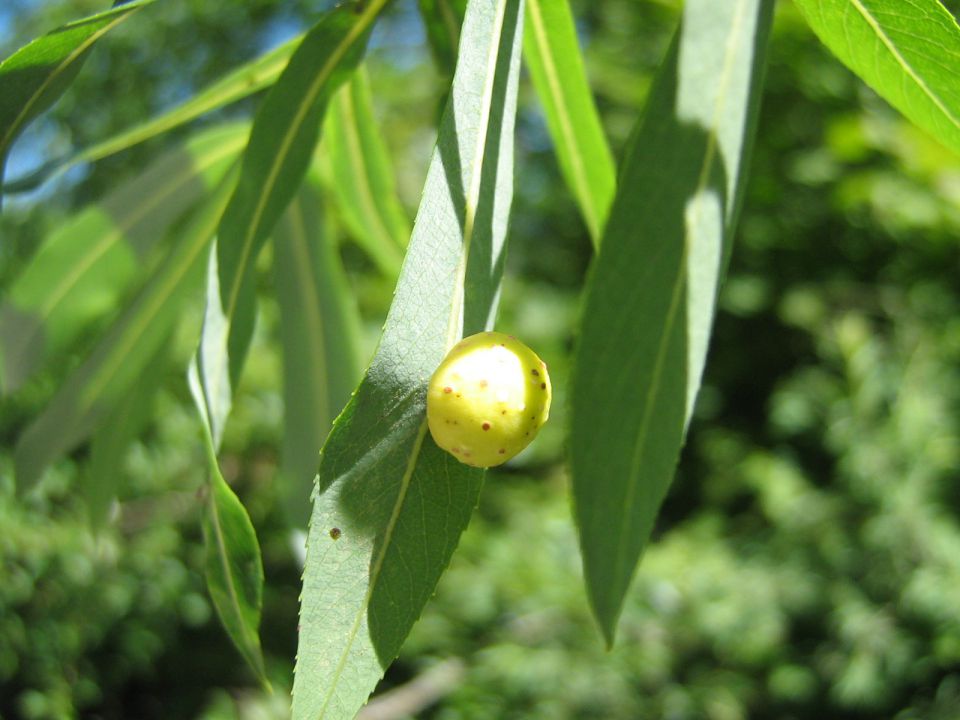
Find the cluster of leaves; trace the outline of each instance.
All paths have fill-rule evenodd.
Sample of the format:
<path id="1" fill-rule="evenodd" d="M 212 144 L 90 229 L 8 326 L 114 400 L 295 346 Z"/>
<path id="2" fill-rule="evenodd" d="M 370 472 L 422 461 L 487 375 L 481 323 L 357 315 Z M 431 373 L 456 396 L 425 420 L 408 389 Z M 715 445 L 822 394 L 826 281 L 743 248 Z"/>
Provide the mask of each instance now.
<path id="1" fill-rule="evenodd" d="M 483 477 L 440 452 L 428 436 L 423 415 L 424 382 L 445 352 L 460 336 L 491 327 L 496 317 L 513 186 L 514 127 L 521 48 L 556 148 L 559 166 L 599 254 L 587 290 L 571 378 L 570 465 L 588 596 L 607 643 L 612 640 L 637 565 L 672 477 L 699 390 L 720 280 L 728 263 L 755 129 L 773 2 L 752 0 L 726 5 L 690 0 L 623 155 L 618 181 L 585 80 L 572 17 L 564 3 L 506 0 L 458 8 L 444 2 L 420 3 L 435 53 L 453 77 L 412 235 L 393 186 L 390 165 L 374 123 L 369 88 L 360 67 L 369 33 L 387 0 L 331 9 L 306 33 L 193 95 L 174 109 L 42 170 L 38 178 L 108 156 L 269 86 L 252 124 L 211 128 L 63 226 L 16 276 L 0 310 L 3 393 L 29 392 L 36 371 L 56 365 L 89 329 L 111 322 L 19 437 L 14 458 L 18 489 L 29 490 L 65 452 L 88 445 L 91 457 L 82 485 L 94 522 L 102 525 L 118 487 L 116 470 L 128 445 L 150 418 L 157 367 L 167 362 L 171 339 L 202 293 L 206 309 L 188 380 L 201 420 L 209 470 L 202 494 L 209 591 L 222 622 L 256 674 L 267 682 L 259 635 L 264 575 L 254 526 L 225 478 L 220 446 L 254 331 L 258 256 L 269 243 L 281 322 L 285 384 L 281 486 L 294 524 L 303 523 L 318 448 L 334 415 L 340 414 L 322 452 L 308 543 L 293 708 L 294 716 L 353 716 L 394 658 L 441 576 L 477 501 Z M 959 147 L 955 82 L 937 58 L 960 47 L 960 32 L 951 16 L 933 0 L 893 13 L 885 2 L 811 2 L 799 2 L 811 26 L 844 61 L 947 147 Z M 152 3 L 140 0 L 45 35 L 0 64 L 5 99 L 0 117 L 0 162 L 23 127 L 57 99 L 99 39 Z M 396 291 L 377 350 L 358 386 L 360 328 L 336 250 L 324 233 L 324 197 L 332 197 L 359 248 Z M 10 192 L 38 181 L 28 178 L 7 185 Z M 759 476 L 777 477 L 761 457 Z M 316 149 L 322 123 L 326 145 Z"/>

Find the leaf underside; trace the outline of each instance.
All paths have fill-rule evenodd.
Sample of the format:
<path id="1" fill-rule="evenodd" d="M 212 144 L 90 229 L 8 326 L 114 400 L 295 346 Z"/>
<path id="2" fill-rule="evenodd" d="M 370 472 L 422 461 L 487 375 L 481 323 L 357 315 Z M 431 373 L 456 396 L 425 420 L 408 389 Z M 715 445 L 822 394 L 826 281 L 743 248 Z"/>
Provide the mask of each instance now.
<path id="1" fill-rule="evenodd" d="M 760 84 L 773 0 L 752 0 L 718 3 L 708 0 L 688 0 L 677 35 L 655 81 L 645 112 L 631 140 L 619 179 L 619 188 L 588 288 L 573 377 L 570 449 L 574 498 L 588 594 L 605 638 L 611 643 L 624 598 L 674 470 L 702 374 L 717 295 L 744 186 L 745 165 L 755 125 Z"/>

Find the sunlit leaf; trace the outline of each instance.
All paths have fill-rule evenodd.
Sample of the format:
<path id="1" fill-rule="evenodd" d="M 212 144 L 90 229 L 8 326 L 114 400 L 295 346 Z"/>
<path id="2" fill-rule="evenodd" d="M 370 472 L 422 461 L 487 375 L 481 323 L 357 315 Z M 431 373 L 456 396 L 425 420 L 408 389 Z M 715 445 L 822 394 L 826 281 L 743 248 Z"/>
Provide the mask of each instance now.
<path id="1" fill-rule="evenodd" d="M 207 113 L 238 101 L 273 84 L 284 68 L 293 52 L 302 39 L 300 35 L 236 69 L 199 91 L 183 102 L 164 112 L 104 140 L 76 152 L 65 160 L 54 160 L 25 177 L 14 179 L 3 185 L 3 192 L 9 194 L 32 190 L 44 182 L 78 164 L 96 161 L 122 151 L 193 120 Z"/>
<path id="2" fill-rule="evenodd" d="M 5 395 L 19 388 L 32 374 L 43 368 L 48 360 L 67 349 L 92 323 L 115 309 L 143 275 L 171 224 L 219 181 L 241 149 L 248 133 L 247 125 L 218 127 L 199 134 L 181 147 L 167 153 L 141 175 L 119 185 L 102 202 L 81 212 L 54 232 L 15 281 L 0 305 L 0 389 Z"/>
<path id="3" fill-rule="evenodd" d="M 960 62 L 960 28 L 952 14 L 937 0 L 795 0 L 798 6 L 817 35 L 841 61 L 908 118 L 955 152 L 960 153 L 960 84 L 957 79 Z"/>
<path id="4" fill-rule="evenodd" d="M 321 446 L 335 418 L 347 401 L 360 376 L 361 362 L 359 353 L 360 319 L 334 243 L 324 234 L 317 177 L 309 177 L 279 222 L 274 235 L 274 265 L 283 355 L 284 430 L 281 453 L 279 491 L 287 506 L 289 516 L 298 526 L 306 528 L 310 513 L 312 491 Z"/>
<path id="5" fill-rule="evenodd" d="M 31 42 L 0 63 L 0 185 L 3 180 L 5 160 L 15 139 L 31 121 L 50 107 L 72 83 L 89 52 L 101 37 L 153 0 L 139 0 L 65 25 Z"/>
<path id="6" fill-rule="evenodd" d="M 402 251 L 410 235 L 410 224 L 399 201 L 387 150 L 373 116 L 371 93 L 366 74 L 361 67 L 332 98 L 326 118 L 324 144 L 329 156 L 332 175 L 330 184 L 344 219 L 352 234 L 381 270 L 390 278 L 396 278 L 402 261 Z"/>
<path id="7" fill-rule="evenodd" d="M 725 265 L 746 178 L 746 160 L 753 138 L 773 0 L 752 0 L 718 3 L 708 0 L 687 0 L 678 35 L 660 71 L 620 172 L 618 192 L 588 286 L 572 385 L 572 429 L 569 442 L 575 504 L 587 586 L 593 609 L 608 643 L 612 643 L 624 597 L 673 474 L 704 366 L 719 284 Z"/>
<path id="8" fill-rule="evenodd" d="M 308 542 L 293 698 L 293 719 L 353 718 L 393 659 L 432 592 L 476 504 L 484 472 L 462 464 L 434 445 L 425 421 L 425 393 L 428 379 L 450 346 L 462 336 L 491 327 L 495 315 L 512 192 L 514 123 L 522 30 L 522 1 L 472 2 L 468 8 L 450 100 L 443 119 L 410 244 L 378 350 L 364 378 L 324 445 Z"/>
<path id="9" fill-rule="evenodd" d="M 572 16 L 567 0 L 527 0 L 524 46 L 524 56 L 534 86 L 544 111 L 564 179 L 574 195 L 595 246 L 599 243 L 616 187 L 615 165 L 600 122 L 584 69 Z"/>

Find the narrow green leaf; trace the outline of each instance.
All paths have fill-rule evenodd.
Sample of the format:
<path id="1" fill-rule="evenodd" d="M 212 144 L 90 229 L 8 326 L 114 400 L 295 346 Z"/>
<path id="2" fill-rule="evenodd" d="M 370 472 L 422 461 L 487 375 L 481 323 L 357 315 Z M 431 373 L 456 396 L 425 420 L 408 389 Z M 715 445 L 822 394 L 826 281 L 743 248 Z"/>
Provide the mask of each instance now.
<path id="1" fill-rule="evenodd" d="M 332 176 L 330 184 L 346 223 L 352 234 L 384 274 L 391 278 L 397 277 L 402 260 L 402 252 L 410 233 L 410 225 L 397 195 L 387 150 L 373 116 L 372 102 L 368 79 L 361 66 L 353 76 L 332 98 L 326 120 L 324 144 L 329 154 Z"/>
<path id="2" fill-rule="evenodd" d="M 307 181 L 278 224 L 274 237 L 275 258 L 274 265 L 283 354 L 284 433 L 280 467 L 280 489 L 291 519 L 297 526 L 306 528 L 310 513 L 310 503 L 320 448 L 334 420 L 347 401 L 360 376 L 360 320 L 334 243 L 324 235 L 320 213 L 319 179 L 309 175 Z"/>
<path id="3" fill-rule="evenodd" d="M 213 457 L 210 466 L 211 482 L 202 524 L 206 548 L 206 576 L 208 588 L 221 622 L 238 649 L 263 684 L 269 687 L 264 665 L 258 632 L 262 607 L 263 572 L 260 548 L 250 518 L 242 504 L 224 480 Z"/>
<path id="4" fill-rule="evenodd" d="M 113 310 L 143 275 L 146 266 L 171 224 L 221 179 L 244 144 L 248 130 L 247 126 L 227 126 L 206 131 L 161 158 L 138 177 L 124 183 L 97 205 L 85 210 L 54 232 L 14 283 L 0 305 L 0 393 L 12 393 L 51 358 L 66 349 L 91 323 Z"/>
<path id="5" fill-rule="evenodd" d="M 99 341 L 87 359 L 66 380 L 44 411 L 21 435 L 15 451 L 15 466 L 19 491 L 25 491 L 35 483 L 49 464 L 90 435 L 136 382 L 145 367 L 171 332 L 185 300 L 202 280 L 204 250 L 208 247 L 235 181 L 237 173 L 231 173 L 221 184 L 213 196 L 202 204 L 181 232 L 177 243 L 139 294 Z"/>
<path id="6" fill-rule="evenodd" d="M 871 87 L 914 123 L 933 135 L 937 140 L 955 152 L 960 153 L 960 84 L 957 80 L 960 63 L 960 28 L 951 13 L 938 0 L 795 0 L 818 38 L 845 64 Z"/>
<path id="7" fill-rule="evenodd" d="M 97 533 L 105 526 L 108 519 L 111 505 L 120 489 L 124 474 L 123 461 L 128 448 L 144 429 L 153 415 L 154 398 L 160 384 L 159 379 L 169 357 L 165 341 L 161 341 L 160 348 L 141 370 L 138 376 L 110 410 L 102 424 L 94 431 L 90 446 L 90 457 L 80 489 L 84 497 L 91 527 Z"/>
<path id="8" fill-rule="evenodd" d="M 262 608 L 263 572 L 260 548 L 253 525 L 244 507 L 221 474 L 208 424 L 203 423 L 204 441 L 209 467 L 209 479 L 202 523 L 206 549 L 206 576 L 208 589 L 221 622 L 233 642 L 265 687 L 270 687 L 265 671 L 258 631 Z M 198 407 L 202 409 L 204 403 L 203 392 L 196 374 L 191 372 L 189 376 L 191 392 Z"/>
<path id="9" fill-rule="evenodd" d="M 620 173 L 618 190 L 588 288 L 572 384 L 572 427 L 570 442 L 573 489 L 588 594 L 607 643 L 612 643 L 623 600 L 673 473 L 703 371 L 718 289 L 740 205 L 757 113 L 773 0 L 740 0 L 718 3 L 708 0 L 687 0 L 677 38 L 659 72 Z"/>
<path id="10" fill-rule="evenodd" d="M 319 125 L 331 94 L 348 78 L 362 58 L 371 26 L 388 0 L 373 0 L 368 3 L 349 3 L 330 11 L 309 31 L 257 112 L 244 158 L 238 186 L 225 212 L 218 231 L 217 262 L 223 315 L 228 323 L 226 356 L 228 360 L 230 387 L 236 387 L 253 326 L 252 316 L 239 306 L 242 287 L 251 282 L 254 260 L 305 176 L 319 133 Z"/>
<path id="11" fill-rule="evenodd" d="M 573 19 L 567 0 L 527 0 L 524 46 L 524 57 L 535 89 L 542 105 L 564 178 L 575 197 L 595 247 L 599 243 L 616 187 L 616 173 L 613 157 L 603 132 L 587 79 L 578 43 Z"/>
<path id="12" fill-rule="evenodd" d="M 512 193 L 514 124 L 522 31 L 521 0 L 473 1 L 468 6 L 450 100 L 442 120 L 416 223 L 378 350 L 364 378 L 324 444 L 308 541 L 293 699 L 293 719 L 353 718 L 397 652 L 435 587 L 477 502 L 484 472 L 462 464 L 434 445 L 424 418 L 427 380 L 452 344 L 462 336 L 491 327 L 495 316 Z"/>
<path id="13" fill-rule="evenodd" d="M 209 466 L 206 510 L 203 521 L 207 553 L 207 576 L 208 588 L 224 628 L 242 655 L 264 684 L 270 687 L 265 675 L 259 638 L 263 574 L 258 541 L 252 524 L 242 504 L 225 483 L 218 464 L 217 455 L 232 402 L 232 387 L 229 380 L 226 337 L 231 326 L 221 307 L 216 246 L 209 253 L 207 266 L 206 307 L 199 347 L 188 369 L 189 387 L 201 419 Z M 252 284 L 244 282 L 239 292 L 239 309 L 253 324 L 255 305 L 255 293 Z"/>
<path id="14" fill-rule="evenodd" d="M 427 38 L 437 64 L 443 73 L 452 73 L 456 61 L 459 42 L 459 38 L 465 10 L 465 0 L 418 0 L 419 9 L 427 32 Z"/>
<path id="15" fill-rule="evenodd" d="M 3 186 L 3 192 L 7 194 L 30 191 L 55 176 L 78 164 L 96 161 L 130 148 L 140 143 L 191 121 L 207 113 L 240 100 L 273 84 L 288 62 L 295 48 L 304 39 L 301 34 L 227 74 L 198 92 L 182 103 L 161 114 L 121 132 L 112 137 L 78 151 L 65 160 L 55 160 L 27 176 L 10 181 Z"/>
<path id="16" fill-rule="evenodd" d="M 68 24 L 34 40 L 0 63 L 0 185 L 3 179 L 5 160 L 14 141 L 27 124 L 50 107 L 69 86 L 79 71 L 88 53 L 101 37 L 153 0 L 137 0 L 123 6 Z"/>

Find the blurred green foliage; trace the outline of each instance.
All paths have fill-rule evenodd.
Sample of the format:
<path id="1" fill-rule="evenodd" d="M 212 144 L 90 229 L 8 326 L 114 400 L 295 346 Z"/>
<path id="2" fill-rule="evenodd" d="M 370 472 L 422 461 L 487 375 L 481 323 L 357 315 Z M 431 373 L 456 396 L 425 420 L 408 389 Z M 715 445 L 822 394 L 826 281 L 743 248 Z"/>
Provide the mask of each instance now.
<path id="1" fill-rule="evenodd" d="M 466 672 L 456 688 L 420 715 L 429 718 L 881 718 L 950 720 L 960 706 L 960 287 L 956 281 L 960 219 L 960 163 L 884 105 L 820 47 L 790 4 L 779 6 L 753 174 L 718 319 L 705 384 L 676 481 L 631 593 L 615 650 L 605 653 L 586 606 L 563 468 L 564 386 L 582 279 L 591 255 L 589 238 L 563 185 L 529 86 L 521 90 L 516 198 L 501 327 L 524 338 L 549 362 L 557 396 L 554 419 L 527 455 L 488 478 L 479 510 L 433 600 L 382 685 L 386 692 L 446 658 L 462 657 Z M 264 695 L 217 624 L 205 592 L 196 492 L 203 482 L 204 460 L 182 373 L 197 327 L 183 327 L 160 385 L 155 420 L 127 455 L 124 488 L 108 527 L 93 535 L 78 488 L 87 469 L 85 448 L 51 472 L 33 495 L 15 499 L 9 450 L 25 423 L 49 397 L 66 367 L 27 386 L 0 415 L 0 718 L 284 717 L 294 657 L 301 538 L 290 532 L 274 485 L 282 419 L 276 306 L 267 302 L 224 444 L 223 468 L 249 510 L 262 542 L 267 579 L 262 639 L 275 695 Z M 169 0 L 101 46 L 73 89 L 26 142 L 50 154 L 107 135 L 169 103 L 301 27 L 325 2 L 251 3 L 229 9 Z M 443 90 L 443 73 L 433 67 L 412 3 L 400 3 L 374 38 L 370 72 L 377 114 L 396 165 L 401 196 L 411 216 L 418 200 Z M 592 83 L 615 151 L 623 146 L 676 17 L 675 2 L 574 2 Z M 97 196 L 163 146 L 155 141 L 57 182 L 56 191 L 7 204 L 0 219 L 0 289 L 68 209 Z M 372 349 L 393 289 L 354 248 L 343 248 Z M 12 37 L 27 37 L 96 6 L 87 1 L 15 6 Z M 248 102 L 217 117 L 250 111 Z"/>

